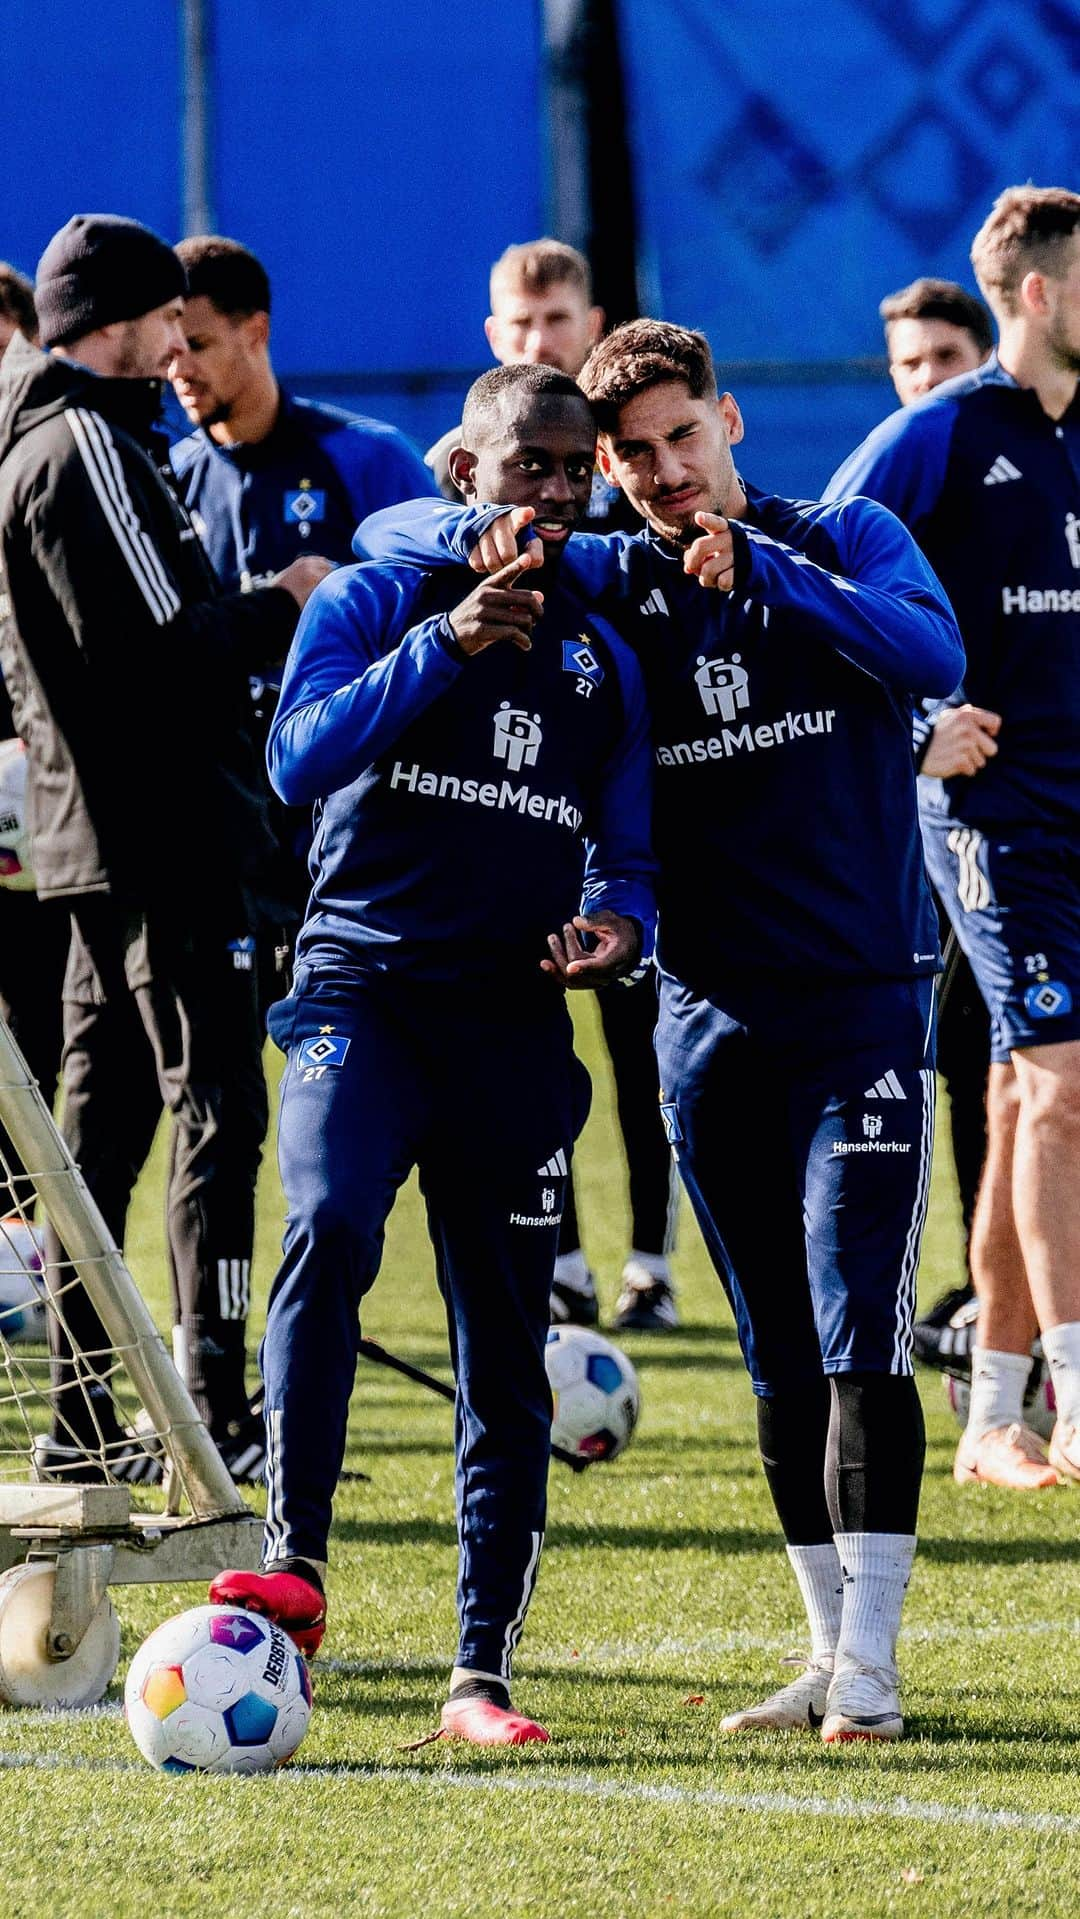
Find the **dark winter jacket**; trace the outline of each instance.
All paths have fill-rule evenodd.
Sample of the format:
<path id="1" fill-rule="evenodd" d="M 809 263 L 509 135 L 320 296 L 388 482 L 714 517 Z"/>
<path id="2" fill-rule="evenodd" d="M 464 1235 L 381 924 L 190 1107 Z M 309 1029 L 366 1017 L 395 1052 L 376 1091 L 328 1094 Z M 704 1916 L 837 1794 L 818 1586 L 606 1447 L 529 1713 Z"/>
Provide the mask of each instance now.
<path id="1" fill-rule="evenodd" d="M 0 667 L 30 762 L 29 818 L 39 890 L 44 896 L 110 892 L 139 903 L 232 900 L 256 880 L 269 849 L 263 781 L 250 734 L 248 676 L 284 656 L 298 616 L 295 601 L 279 587 L 223 597 L 188 518 L 156 465 L 157 382 L 102 378 L 15 339 L 0 369 Z"/>

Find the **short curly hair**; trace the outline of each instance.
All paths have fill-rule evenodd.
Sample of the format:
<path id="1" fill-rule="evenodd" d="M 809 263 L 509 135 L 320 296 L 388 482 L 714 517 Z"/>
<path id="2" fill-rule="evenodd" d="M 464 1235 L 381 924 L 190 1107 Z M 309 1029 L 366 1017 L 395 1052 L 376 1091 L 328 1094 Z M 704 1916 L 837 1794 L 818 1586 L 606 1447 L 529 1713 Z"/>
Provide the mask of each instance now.
<path id="1" fill-rule="evenodd" d="M 1064 188 L 1040 188 L 1029 185 L 1009 188 L 999 195 L 971 247 L 971 260 L 980 289 L 990 304 L 1010 313 L 1016 310 L 1019 287 L 1026 273 L 1037 270 L 1057 278 L 1063 273 L 1063 251 L 1080 226 L 1080 195 Z"/>
<path id="2" fill-rule="evenodd" d="M 600 431 L 610 432 L 617 426 L 620 410 L 641 393 L 657 385 L 674 381 L 684 382 L 692 399 L 716 398 L 718 390 L 711 350 L 704 334 L 661 321 L 640 318 L 617 327 L 591 350 L 577 381 L 593 404 Z"/>
<path id="3" fill-rule="evenodd" d="M 0 314 L 8 320 L 29 340 L 35 340 L 37 336 L 37 319 L 32 282 L 8 262 L 0 261 Z"/>

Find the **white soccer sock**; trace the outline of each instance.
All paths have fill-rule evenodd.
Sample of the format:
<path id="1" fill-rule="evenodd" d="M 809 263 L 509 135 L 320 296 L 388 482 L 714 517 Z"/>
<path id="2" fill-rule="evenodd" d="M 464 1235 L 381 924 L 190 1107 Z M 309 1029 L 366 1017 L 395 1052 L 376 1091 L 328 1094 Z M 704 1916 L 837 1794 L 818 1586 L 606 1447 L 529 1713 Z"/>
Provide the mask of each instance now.
<path id="1" fill-rule="evenodd" d="M 832 1540 L 820 1544 L 796 1546 L 788 1544 L 787 1552 L 806 1610 L 811 1632 L 811 1657 L 814 1662 L 831 1666 L 840 1632 L 843 1600 L 843 1585 L 841 1567 L 835 1544 Z"/>
<path id="2" fill-rule="evenodd" d="M 1000 1351 L 975 1345 L 972 1350 L 972 1374 L 969 1412 L 965 1431 L 969 1440 L 976 1440 L 988 1433 L 1023 1421 L 1023 1397 L 1031 1367 L 1031 1356 Z"/>
<path id="3" fill-rule="evenodd" d="M 835 1534 L 835 1544 L 840 1560 L 843 1582 L 843 1611 L 836 1651 L 837 1668 L 847 1659 L 872 1667 L 893 1667 L 901 1613 L 916 1547 L 916 1536 L 885 1533 L 853 1532 Z"/>
<path id="4" fill-rule="evenodd" d="M 1066 1425 L 1080 1426 L 1080 1322 L 1067 1322 L 1042 1332 L 1041 1338 L 1044 1355 L 1051 1374 L 1058 1418 Z"/>
<path id="5" fill-rule="evenodd" d="M 593 1278 L 582 1251 L 577 1250 L 557 1257 L 555 1262 L 553 1277 L 557 1282 L 579 1292 L 586 1293 L 593 1291 Z"/>

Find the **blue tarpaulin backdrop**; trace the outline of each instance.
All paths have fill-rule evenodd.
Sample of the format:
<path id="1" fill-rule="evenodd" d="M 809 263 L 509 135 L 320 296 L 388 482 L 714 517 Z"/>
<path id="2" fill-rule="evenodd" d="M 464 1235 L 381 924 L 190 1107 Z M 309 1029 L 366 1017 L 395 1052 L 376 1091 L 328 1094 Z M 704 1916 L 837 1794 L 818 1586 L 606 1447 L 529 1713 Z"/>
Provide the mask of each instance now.
<path id="1" fill-rule="evenodd" d="M 1075 186 L 1080 175 L 1080 9 L 1065 0 L 824 0 L 812 11 L 799 0 L 621 0 L 620 12 L 637 191 L 642 298 L 654 312 L 706 329 L 730 371 L 748 419 L 746 470 L 764 485 L 810 493 L 891 401 L 886 382 L 856 364 L 882 351 L 875 307 L 882 294 L 923 271 L 969 280 L 969 240 L 999 187 L 1022 178 Z M 545 230 L 541 0 L 412 0 L 408 7 L 366 0 L 216 0 L 212 7 L 212 178 L 217 226 L 254 246 L 273 275 L 275 359 L 304 385 L 392 418 L 424 442 L 457 417 L 463 376 L 488 362 L 482 334 L 488 264 L 505 245 Z M 8 164 L 0 222 L 0 252 L 30 272 L 48 236 L 75 210 L 127 211 L 175 238 L 183 224 L 180 30 L 176 0 L 4 0 L 0 106 Z"/>

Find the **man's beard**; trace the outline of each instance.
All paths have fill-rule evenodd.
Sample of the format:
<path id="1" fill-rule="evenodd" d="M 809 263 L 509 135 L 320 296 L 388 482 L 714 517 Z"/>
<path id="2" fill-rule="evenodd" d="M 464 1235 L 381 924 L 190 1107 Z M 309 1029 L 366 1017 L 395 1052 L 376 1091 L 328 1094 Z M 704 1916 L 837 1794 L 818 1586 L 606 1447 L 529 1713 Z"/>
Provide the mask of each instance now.
<path id="1" fill-rule="evenodd" d="M 1060 367 L 1076 376 L 1080 376 L 1080 344 L 1067 333 L 1065 320 L 1056 318 L 1048 333 L 1048 344 Z"/>

